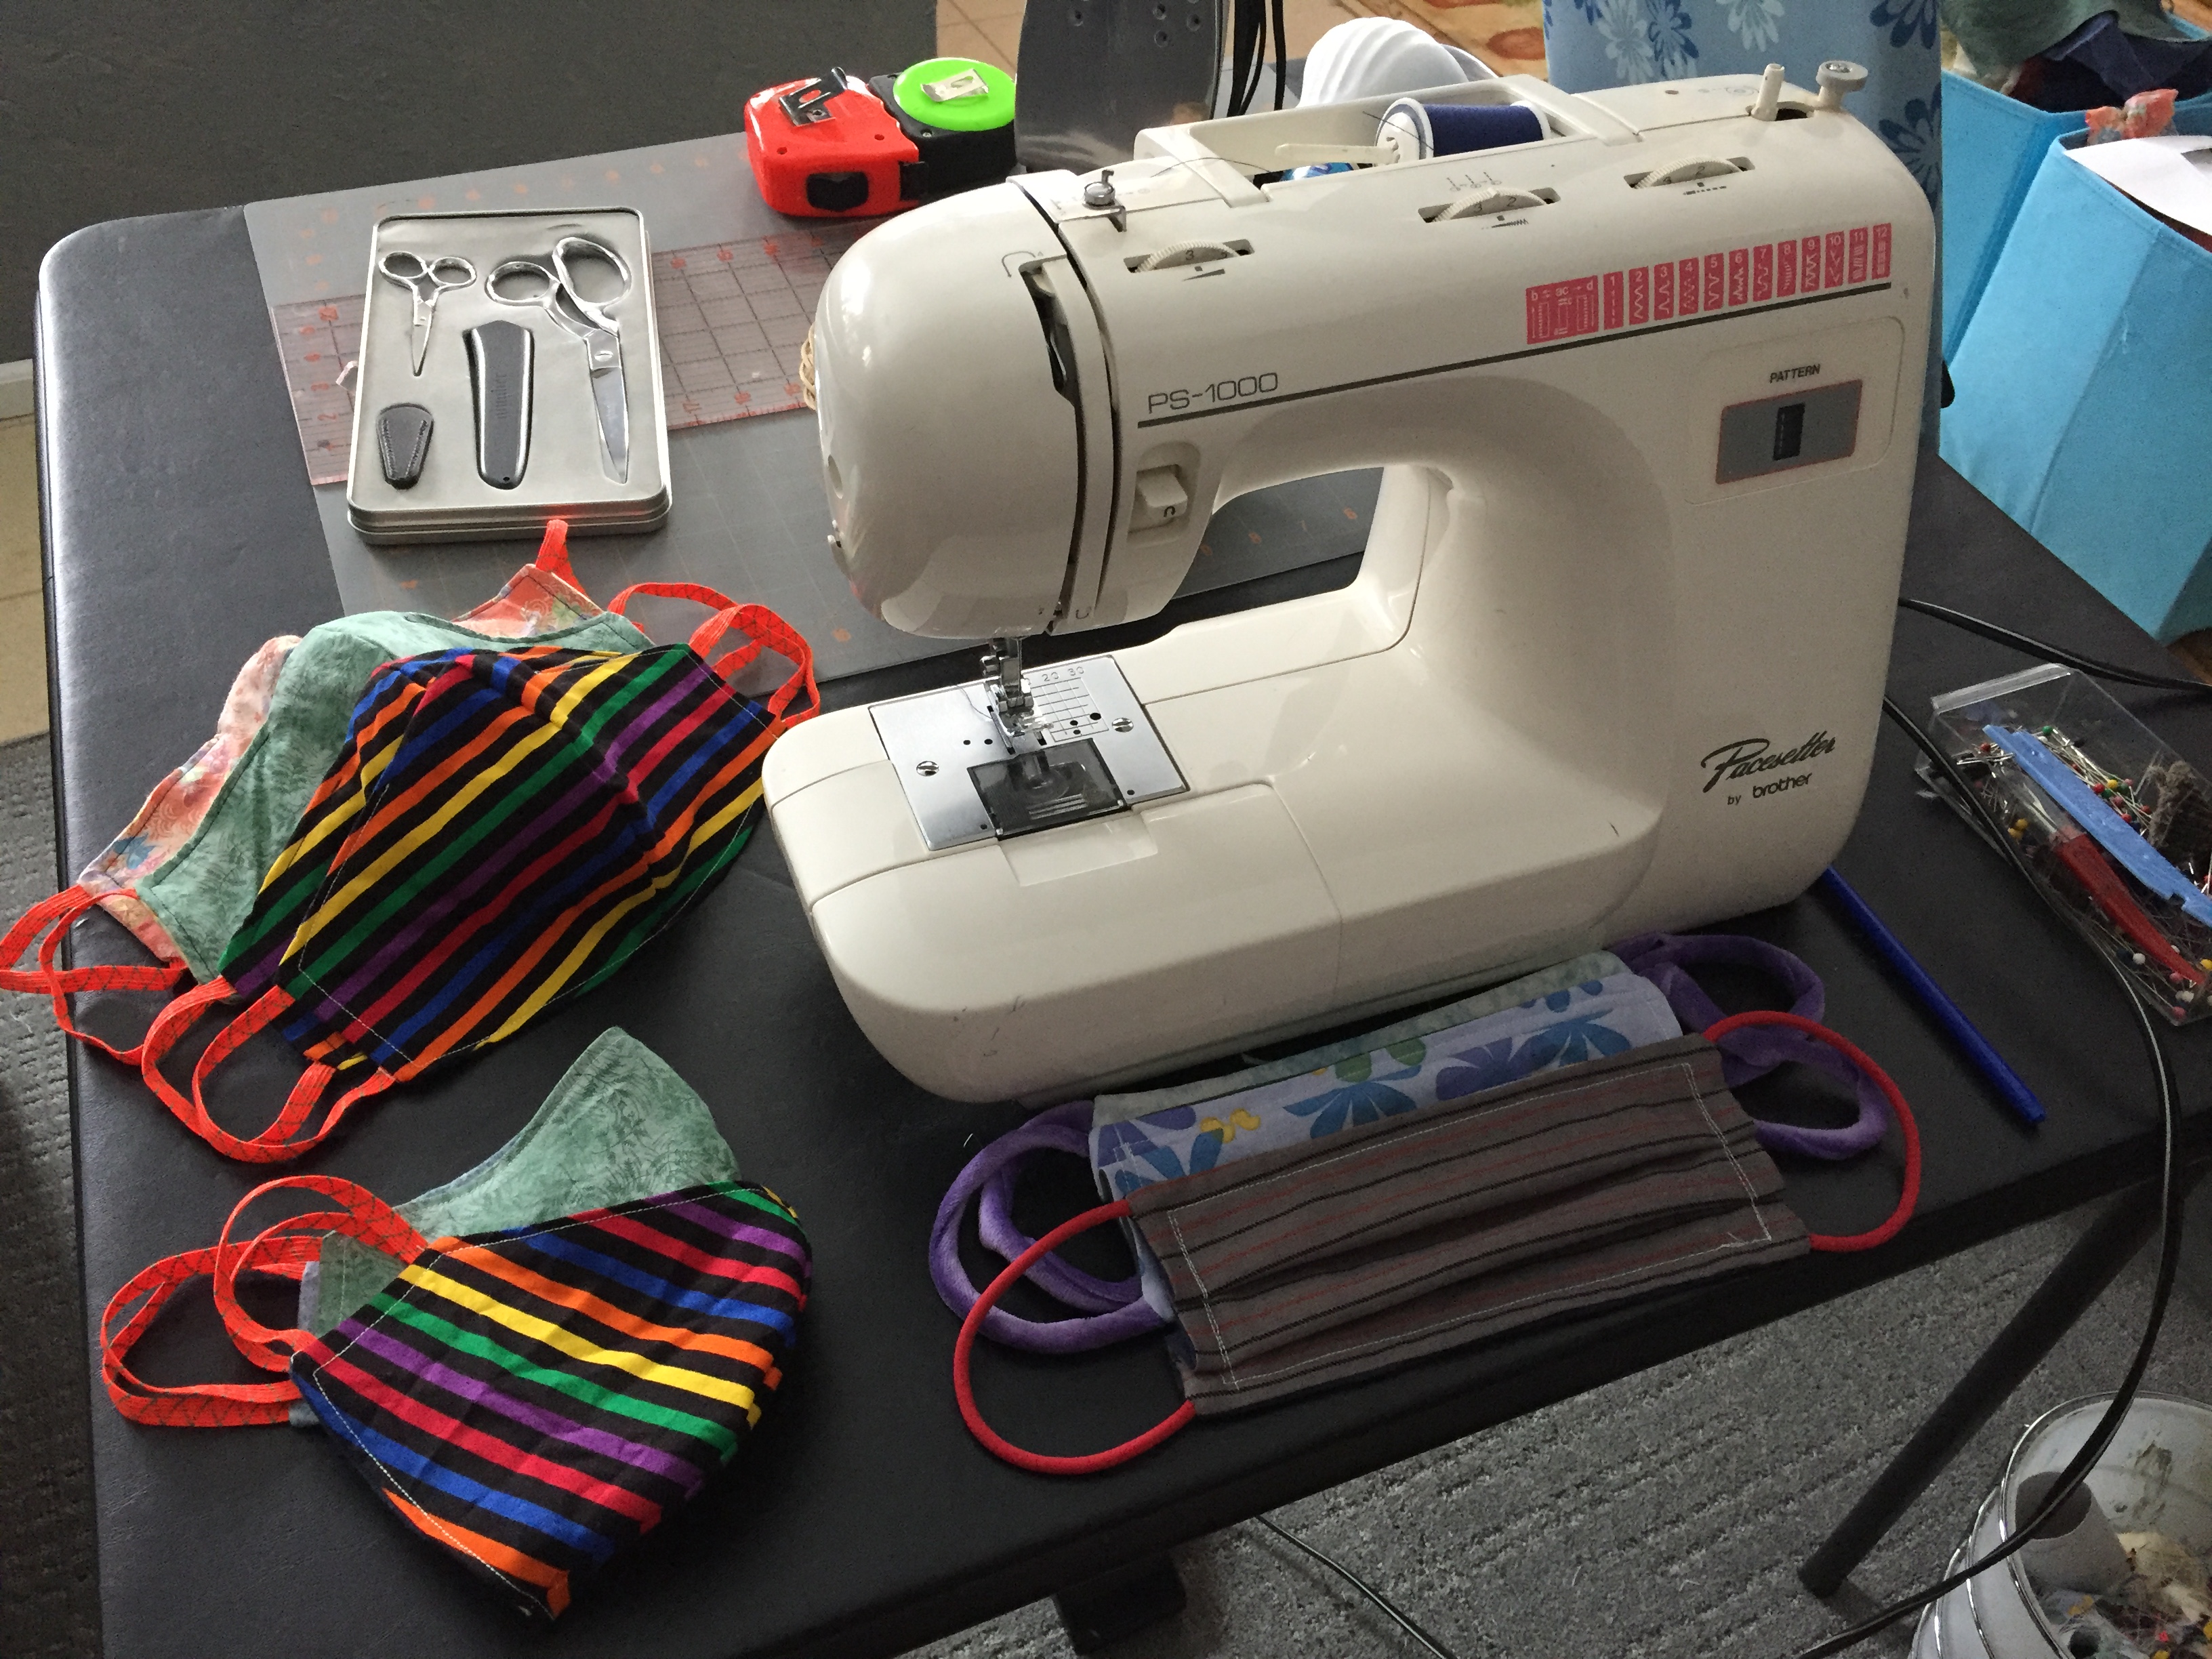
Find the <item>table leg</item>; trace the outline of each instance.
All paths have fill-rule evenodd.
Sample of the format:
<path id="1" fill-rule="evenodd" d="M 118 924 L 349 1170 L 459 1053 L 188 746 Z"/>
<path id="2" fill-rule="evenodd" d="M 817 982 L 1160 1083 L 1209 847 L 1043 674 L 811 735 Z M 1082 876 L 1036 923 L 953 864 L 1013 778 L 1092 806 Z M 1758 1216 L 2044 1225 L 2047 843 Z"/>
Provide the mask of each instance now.
<path id="1" fill-rule="evenodd" d="M 2108 1286 L 2158 1228 L 2159 1212 L 2155 1183 L 2126 1193 L 2094 1221 L 1820 1547 L 1799 1568 L 1800 1580 L 1818 1596 L 1832 1595 L 1971 1437 L 1980 1429 Z M 2203 1164 L 2182 1173 L 2185 1188 L 2193 1184 L 2204 1170 Z"/>
<path id="2" fill-rule="evenodd" d="M 1171 1559 L 1164 1553 L 1083 1582 L 1054 1595 L 1054 1603 L 1075 1652 L 1088 1655 L 1151 1626 L 1178 1615 L 1187 1603 L 1185 1589 Z"/>

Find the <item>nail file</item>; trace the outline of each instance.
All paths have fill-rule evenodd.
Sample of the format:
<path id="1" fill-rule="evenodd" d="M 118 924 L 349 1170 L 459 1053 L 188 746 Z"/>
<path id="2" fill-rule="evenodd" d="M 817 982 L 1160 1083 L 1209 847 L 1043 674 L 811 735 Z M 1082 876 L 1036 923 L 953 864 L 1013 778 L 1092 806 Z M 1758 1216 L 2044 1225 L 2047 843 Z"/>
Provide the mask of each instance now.
<path id="1" fill-rule="evenodd" d="M 408 489 L 419 481 L 434 424 L 430 411 L 417 404 L 402 404 L 386 407 L 376 416 L 375 432 L 383 477 L 395 489 Z"/>
<path id="2" fill-rule="evenodd" d="M 495 489 L 512 489 L 521 482 L 527 463 L 532 423 L 534 338 L 528 327 L 501 319 L 469 328 L 465 336 L 471 367 L 477 431 L 477 466 L 481 478 Z"/>

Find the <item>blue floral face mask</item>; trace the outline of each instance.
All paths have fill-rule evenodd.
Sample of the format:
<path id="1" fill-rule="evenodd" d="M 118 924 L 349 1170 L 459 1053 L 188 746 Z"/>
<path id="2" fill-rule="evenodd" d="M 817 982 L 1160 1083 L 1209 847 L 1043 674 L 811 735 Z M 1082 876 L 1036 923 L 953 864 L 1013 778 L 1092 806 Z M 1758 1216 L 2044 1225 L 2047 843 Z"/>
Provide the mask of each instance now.
<path id="1" fill-rule="evenodd" d="M 1101 1097 L 1093 1109 L 1089 1151 L 1103 1196 L 1124 1197 L 1155 1182 L 1200 1173 L 1263 1152 L 1320 1139 L 1567 1065 L 1615 1055 L 1681 1036 L 1681 1028 L 1660 990 L 1607 953 L 1595 953 L 1361 1039 L 1352 1053 L 1326 1049 L 1298 1057 L 1295 1074 L 1276 1075 L 1281 1066 L 1262 1066 L 1212 1082 L 1200 1099 L 1178 1090 Z"/>

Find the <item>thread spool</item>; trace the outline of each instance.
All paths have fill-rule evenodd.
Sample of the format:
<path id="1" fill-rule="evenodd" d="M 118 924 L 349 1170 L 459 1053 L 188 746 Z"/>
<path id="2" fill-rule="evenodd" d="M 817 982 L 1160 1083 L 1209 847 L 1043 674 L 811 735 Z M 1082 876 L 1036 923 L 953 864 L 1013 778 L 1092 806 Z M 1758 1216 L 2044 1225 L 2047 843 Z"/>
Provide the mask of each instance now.
<path id="1" fill-rule="evenodd" d="M 2131 1572 L 2130 1557 L 2119 1542 L 2111 1520 L 2085 1482 L 2022 1549 L 2021 1560 L 2039 1591 L 2063 1589 L 2102 1595 L 2118 1587 Z M 2024 1518 L 2039 1510 L 2058 1478 L 2055 1472 L 2029 1476 L 2021 1483 L 2016 1505 L 2018 1517 Z"/>
<path id="2" fill-rule="evenodd" d="M 1540 141 L 1546 134 L 1537 112 L 1523 105 L 1427 104 L 1402 97 L 1386 108 L 1378 127 L 1378 143 L 1398 150 L 1401 161 L 1420 160 Z"/>

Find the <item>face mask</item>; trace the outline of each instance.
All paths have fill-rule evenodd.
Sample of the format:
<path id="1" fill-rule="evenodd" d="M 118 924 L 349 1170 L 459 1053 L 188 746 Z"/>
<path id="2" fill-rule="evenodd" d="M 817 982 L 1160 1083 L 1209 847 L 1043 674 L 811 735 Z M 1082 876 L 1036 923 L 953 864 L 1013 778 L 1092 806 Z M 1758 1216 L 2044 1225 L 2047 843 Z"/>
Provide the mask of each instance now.
<path id="1" fill-rule="evenodd" d="M 737 1162 L 704 1103 L 674 1071 L 638 1040 L 617 1028 L 605 1031 L 578 1058 L 527 1125 L 489 1158 L 456 1179 L 394 1207 L 398 1215 L 426 1237 L 492 1232 L 541 1219 L 621 1204 L 655 1194 L 737 1179 Z M 302 1278 L 299 1325 L 323 1337 L 389 1282 L 404 1263 L 344 1234 L 332 1234 Z"/>
<path id="2" fill-rule="evenodd" d="M 103 1377 L 118 1410 L 137 1423 L 198 1427 L 280 1423 L 301 1401 L 392 1512 L 528 1614 L 550 1620 L 567 1607 L 575 1582 L 642 1536 L 729 1462 L 776 1387 L 807 1294 L 811 1258 L 794 1215 L 764 1188 L 725 1179 L 462 1237 L 429 1238 L 356 1184 L 323 1176 L 267 1182 L 240 1202 L 216 1246 L 155 1263 L 116 1294 L 103 1319 Z M 129 1351 L 182 1283 L 211 1273 L 216 1305 L 241 1354 L 284 1381 L 157 1389 L 129 1371 Z M 326 1333 L 270 1329 L 251 1320 L 236 1300 L 240 1273 L 297 1277 L 328 1248 L 324 1233 L 356 1239 L 387 1266 L 362 1305 Z M 319 1194 L 339 1206 L 295 1217 L 234 1246 L 230 1237 L 241 1212 L 266 1192 L 288 1188 Z"/>
<path id="3" fill-rule="evenodd" d="M 957 1230 L 969 1198 L 981 1194 L 981 1229 L 985 1246 L 1010 1259 L 1033 1243 L 1011 1224 L 1010 1198 L 1019 1161 L 1046 1148 L 1087 1152 L 1102 1197 L 1127 1197 L 1155 1182 L 1205 1172 L 1276 1148 L 1305 1144 L 1552 1069 L 1679 1037 L 1682 1030 L 1659 991 L 1610 954 L 1597 951 L 1359 1037 L 1213 1079 L 1073 1103 L 1042 1115 L 985 1150 L 960 1176 L 939 1208 L 931 1244 L 932 1274 L 947 1305 L 963 1316 L 976 1295 L 957 1261 Z M 1121 1286 L 1102 1284 L 1048 1256 L 1031 1277 L 1042 1291 L 1091 1317 L 1033 1322 L 994 1311 L 985 1332 L 1000 1343 L 1047 1352 L 1079 1352 L 1169 1322 L 1172 1300 L 1157 1262 L 1139 1249 L 1139 1278 Z"/>
<path id="4" fill-rule="evenodd" d="M 1893 1237 L 1917 1201 L 1918 1141 L 1903 1099 L 1872 1061 L 1843 1039 L 1795 1013 L 1760 1011 L 1722 1019 L 1705 1034 L 1644 1044 L 1454 1097 L 1446 1081 L 1431 1103 L 1233 1158 L 1226 1139 L 1212 1169 L 1146 1182 L 1030 1244 L 967 1310 L 955 1352 L 955 1391 L 971 1432 L 998 1456 L 1036 1472 L 1072 1474 L 1113 1466 L 1157 1444 L 1198 1416 L 1231 1412 L 1334 1385 L 1545 1319 L 1812 1249 L 1866 1249 Z M 1185 1405 L 1143 1437 L 1089 1458 L 1044 1457 L 1010 1445 L 982 1423 L 967 1381 L 975 1339 L 1000 1333 L 997 1297 L 1072 1237 L 1116 1219 L 1128 1223 L 1184 1386 Z M 1723 1079 L 1720 1043 L 1753 1027 L 1781 1027 L 1835 1049 L 1879 1091 L 1905 1130 L 1905 1188 L 1890 1219 L 1869 1232 L 1840 1237 L 1810 1234 L 1780 1200 L 1781 1177 Z"/>
<path id="5" fill-rule="evenodd" d="M 545 647 L 445 652 L 386 664 L 356 708 L 343 751 L 313 796 L 231 942 L 219 976 L 169 1005 L 144 1042 L 141 1074 L 182 1121 L 226 1155 L 257 1162 L 287 1158 L 320 1141 L 356 1104 L 436 1064 L 515 1034 L 557 1002 L 595 986 L 725 872 L 758 819 L 761 760 L 784 726 L 814 711 L 806 647 L 758 607 L 728 607 L 693 637 L 708 650 L 733 625 L 746 630 L 745 661 L 767 645 L 799 662 L 791 679 L 763 703 L 738 696 L 693 647 L 666 647 L 618 655 Z M 249 1140 L 217 1127 L 201 1100 L 205 1074 L 256 1031 L 274 1025 L 310 1063 L 273 1123 Z M 160 1073 L 160 1061 L 206 1008 L 237 996 L 250 1006 L 202 1053 L 185 1097 Z M 355 1078 L 313 1133 L 301 1133 L 335 1077 Z M 786 711 L 803 690 L 810 701 L 796 717 Z"/>
<path id="6" fill-rule="evenodd" d="M 635 651 L 650 643 L 629 622 L 598 606 L 574 586 L 566 551 L 566 524 L 553 521 L 534 564 L 524 568 L 490 600 L 454 622 L 405 612 L 368 612 L 267 642 L 243 668 L 227 698 L 215 736 L 155 789 L 126 830 L 87 866 L 76 885 L 32 909 L 0 943 L 0 961 L 13 964 L 37 942 L 38 969 L 0 969 L 0 988 L 50 994 L 62 1030 L 132 1065 L 141 1060 L 141 1047 L 119 1048 L 76 1028 L 67 999 L 81 992 L 172 990 L 185 977 L 211 979 L 266 870 L 342 746 L 352 709 L 378 665 L 393 659 L 468 644 L 522 637 L 598 650 Z M 124 924 L 167 966 L 60 969 L 54 959 L 70 922 L 96 902 Z"/>

